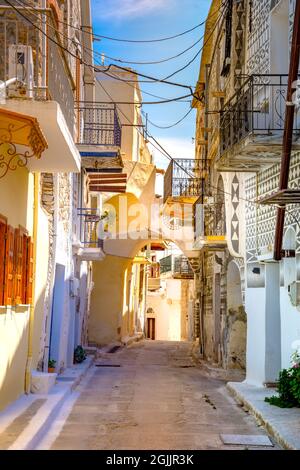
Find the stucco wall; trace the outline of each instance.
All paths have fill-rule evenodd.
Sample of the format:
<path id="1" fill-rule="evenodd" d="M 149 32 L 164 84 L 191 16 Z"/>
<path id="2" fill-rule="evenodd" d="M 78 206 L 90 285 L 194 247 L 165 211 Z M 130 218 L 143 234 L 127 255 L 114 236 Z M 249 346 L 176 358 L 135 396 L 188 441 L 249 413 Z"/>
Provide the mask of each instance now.
<path id="1" fill-rule="evenodd" d="M 25 307 L 12 308 L 0 307 L 0 409 L 2 409 L 12 401 L 16 399 L 24 390 L 24 380 L 28 349 L 28 330 L 29 308 Z M 26 168 L 19 168 L 15 171 L 9 171 L 7 175 L 1 179 L 0 188 L 0 213 L 8 218 L 8 224 L 16 228 L 21 225 L 28 230 L 30 235 L 32 235 L 33 221 L 33 176 L 29 174 Z"/>
<path id="2" fill-rule="evenodd" d="M 90 316 L 88 329 L 89 341 L 99 344 L 106 344 L 120 339 L 121 333 L 122 318 L 124 301 L 124 276 L 130 260 L 112 256 L 106 256 L 102 262 L 93 262 L 93 275 L 94 287 L 91 297 Z"/>

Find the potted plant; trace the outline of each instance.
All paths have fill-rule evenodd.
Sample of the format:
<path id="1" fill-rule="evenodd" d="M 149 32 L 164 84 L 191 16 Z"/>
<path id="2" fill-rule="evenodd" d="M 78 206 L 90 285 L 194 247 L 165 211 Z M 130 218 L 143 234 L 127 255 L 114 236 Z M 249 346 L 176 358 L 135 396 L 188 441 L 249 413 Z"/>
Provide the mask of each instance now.
<path id="1" fill-rule="evenodd" d="M 83 348 L 83 347 L 79 345 L 75 348 L 74 353 L 74 361 L 75 363 L 79 363 L 83 362 L 86 358 L 87 356 L 86 352 Z"/>
<path id="2" fill-rule="evenodd" d="M 56 361 L 52 359 L 49 359 L 48 364 L 48 372 L 50 373 L 54 373 L 55 371 L 55 369 Z"/>

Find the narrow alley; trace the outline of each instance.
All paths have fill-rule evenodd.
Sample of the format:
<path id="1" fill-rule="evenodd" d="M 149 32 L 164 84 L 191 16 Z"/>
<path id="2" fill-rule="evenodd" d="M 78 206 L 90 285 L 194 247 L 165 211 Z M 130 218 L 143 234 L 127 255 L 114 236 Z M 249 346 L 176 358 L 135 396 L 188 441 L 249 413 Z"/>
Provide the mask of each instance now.
<path id="1" fill-rule="evenodd" d="M 65 408 L 37 448 L 41 449 L 62 450 L 76 449 L 80 450 L 113 449 L 123 450 L 180 449 L 246 449 L 241 445 L 233 447 L 222 443 L 220 434 L 239 435 L 264 435 L 265 433 L 255 422 L 254 418 L 237 405 L 226 390 L 224 381 L 210 378 L 204 375 L 194 361 L 192 355 L 192 343 L 180 342 L 143 341 L 134 344 L 129 348 L 121 348 L 112 354 L 107 353 L 98 358 L 89 375 L 78 387 L 80 394 L 67 417 Z"/>

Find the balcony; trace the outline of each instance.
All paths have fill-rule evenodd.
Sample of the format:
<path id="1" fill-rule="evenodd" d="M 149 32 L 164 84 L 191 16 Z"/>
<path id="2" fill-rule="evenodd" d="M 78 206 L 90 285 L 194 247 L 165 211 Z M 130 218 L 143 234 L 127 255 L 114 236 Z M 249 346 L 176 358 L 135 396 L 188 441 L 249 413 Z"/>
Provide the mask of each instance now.
<path id="1" fill-rule="evenodd" d="M 80 155 L 73 141 L 75 125 L 74 96 L 74 84 L 67 60 L 61 48 L 48 39 L 28 21 L 11 8 L 0 4 L 0 38 L 2 49 L 0 57 L 0 80 L 4 82 L 14 79 L 6 88 L 4 95 L 5 103 L 1 105 L 5 109 L 35 117 L 38 121 L 50 148 L 44 152 L 42 158 L 31 160 L 28 164 L 29 171 L 48 172 L 76 172 L 80 170 Z M 49 10 L 44 10 L 35 8 L 29 9 L 20 8 L 23 14 L 40 29 L 44 30 L 46 21 L 54 28 L 55 24 Z M 55 40 L 60 42 L 60 37 L 57 33 Z"/>
<path id="2" fill-rule="evenodd" d="M 121 125 L 118 114 L 116 105 L 107 103 L 87 104 L 82 105 L 79 103 L 77 108 L 79 119 L 79 129 L 77 146 L 80 151 L 82 159 L 82 165 L 87 171 L 91 172 L 94 170 L 98 171 L 115 168 L 119 168 L 123 167 L 120 155 L 121 139 Z"/>
<path id="3" fill-rule="evenodd" d="M 237 171 L 244 172 L 259 171 L 262 167 L 270 165 L 280 161 L 282 150 L 282 141 L 284 129 L 288 75 L 255 75 L 248 77 L 236 93 L 225 105 L 221 111 L 220 126 L 220 157 L 217 163 L 218 171 Z M 293 145 L 293 152 L 300 151 L 300 109 L 295 112 L 294 124 Z"/>
<path id="4" fill-rule="evenodd" d="M 154 291 L 159 290 L 161 286 L 160 273 L 160 264 L 157 262 L 152 262 L 148 267 L 148 290 L 150 291 Z"/>
<path id="5" fill-rule="evenodd" d="M 206 164 L 203 160 L 197 159 L 176 159 L 176 161 L 171 161 L 166 171 L 164 178 L 164 202 L 180 200 L 187 200 L 187 202 L 194 202 L 203 194 L 204 180 L 206 169 Z"/>
<path id="6" fill-rule="evenodd" d="M 160 271 L 163 277 L 171 277 L 177 279 L 194 279 L 194 273 L 187 257 L 183 255 L 179 255 L 175 256 L 174 255 L 170 255 L 160 260 Z"/>
<path id="7" fill-rule="evenodd" d="M 78 216 L 80 220 L 80 240 L 73 244 L 74 253 L 81 259 L 85 261 L 97 261 L 102 260 L 105 256 L 103 251 L 104 241 L 106 237 L 105 232 L 105 228 L 103 220 L 102 220 L 98 209 L 84 208 L 78 208 Z"/>
<path id="8" fill-rule="evenodd" d="M 195 210 L 195 218 L 196 222 L 195 227 L 195 239 L 194 248 L 199 250 L 212 251 L 222 251 L 227 247 L 226 234 L 226 225 L 225 221 L 226 217 L 225 210 L 225 205 L 223 201 L 218 201 L 217 196 L 209 198 L 213 200 L 211 204 L 200 205 L 196 205 Z"/>

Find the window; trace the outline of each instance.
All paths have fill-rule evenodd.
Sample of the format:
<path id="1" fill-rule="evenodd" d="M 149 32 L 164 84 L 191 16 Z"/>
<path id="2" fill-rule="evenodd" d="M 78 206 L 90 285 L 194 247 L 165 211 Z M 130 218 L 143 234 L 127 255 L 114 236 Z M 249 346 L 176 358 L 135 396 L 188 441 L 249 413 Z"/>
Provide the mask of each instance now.
<path id="1" fill-rule="evenodd" d="M 0 257 L 1 261 L 0 272 L 0 305 L 13 305 L 28 304 L 32 303 L 33 267 L 33 245 L 31 237 L 28 236 L 27 232 L 24 228 L 20 227 L 16 229 L 7 224 L 7 220 L 0 216 Z"/>
<path id="2" fill-rule="evenodd" d="M 221 76 L 227 76 L 230 70 L 231 59 L 231 55 L 232 33 L 232 22 L 233 4 L 233 0 L 228 0 L 227 10 L 226 15 L 226 27 L 225 25 L 226 30 L 224 46 L 224 60 L 223 67 L 221 72 Z"/>

